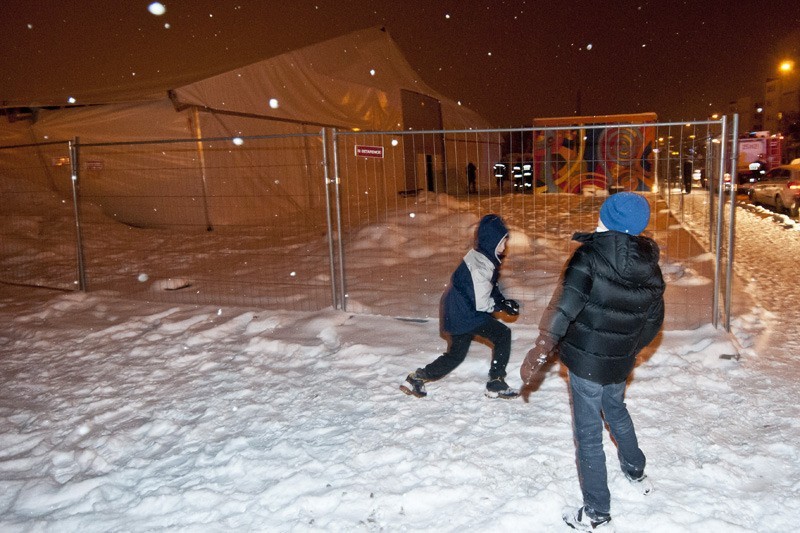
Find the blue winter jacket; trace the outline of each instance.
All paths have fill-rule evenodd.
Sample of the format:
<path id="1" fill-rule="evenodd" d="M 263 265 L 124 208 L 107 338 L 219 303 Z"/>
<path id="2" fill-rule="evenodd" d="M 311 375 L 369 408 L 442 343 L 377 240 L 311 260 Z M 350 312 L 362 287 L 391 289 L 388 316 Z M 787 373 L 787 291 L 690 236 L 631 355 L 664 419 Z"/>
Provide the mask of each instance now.
<path id="1" fill-rule="evenodd" d="M 496 251 L 501 240 L 508 235 L 508 231 L 500 216 L 491 214 L 483 217 L 480 222 L 476 234 L 476 246 L 466 254 L 452 276 L 450 284 L 442 300 L 443 330 L 452 335 L 459 335 L 473 331 L 490 319 L 492 313 L 499 309 L 498 304 L 504 298 L 497 286 L 497 282 L 501 260 Z"/>

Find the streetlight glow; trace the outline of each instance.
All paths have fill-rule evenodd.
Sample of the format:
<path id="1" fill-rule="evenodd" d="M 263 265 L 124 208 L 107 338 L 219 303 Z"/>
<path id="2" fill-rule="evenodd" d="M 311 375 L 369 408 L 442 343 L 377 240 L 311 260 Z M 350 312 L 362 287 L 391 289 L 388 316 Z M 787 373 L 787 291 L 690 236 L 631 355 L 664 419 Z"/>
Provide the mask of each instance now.
<path id="1" fill-rule="evenodd" d="M 789 73 L 793 71 L 794 69 L 794 62 L 790 60 L 785 60 L 780 63 L 779 67 L 779 71 L 783 73 Z"/>

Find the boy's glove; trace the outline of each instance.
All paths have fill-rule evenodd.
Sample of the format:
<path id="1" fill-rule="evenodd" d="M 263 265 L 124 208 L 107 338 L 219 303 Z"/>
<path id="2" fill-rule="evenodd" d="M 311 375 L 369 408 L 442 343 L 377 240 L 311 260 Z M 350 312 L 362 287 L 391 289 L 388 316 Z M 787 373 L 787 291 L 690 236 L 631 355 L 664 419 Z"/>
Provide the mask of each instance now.
<path id="1" fill-rule="evenodd" d="M 520 368 L 520 376 L 523 382 L 523 386 L 521 391 L 524 401 L 528 402 L 528 397 L 533 390 L 537 387 L 537 377 L 540 371 L 554 352 L 556 345 L 556 340 L 545 334 L 540 334 L 536 340 L 533 347 L 527 354 Z"/>
<path id="2" fill-rule="evenodd" d="M 504 299 L 499 302 L 499 308 L 506 313 L 511 316 L 515 316 L 519 315 L 519 303 L 512 299 Z"/>

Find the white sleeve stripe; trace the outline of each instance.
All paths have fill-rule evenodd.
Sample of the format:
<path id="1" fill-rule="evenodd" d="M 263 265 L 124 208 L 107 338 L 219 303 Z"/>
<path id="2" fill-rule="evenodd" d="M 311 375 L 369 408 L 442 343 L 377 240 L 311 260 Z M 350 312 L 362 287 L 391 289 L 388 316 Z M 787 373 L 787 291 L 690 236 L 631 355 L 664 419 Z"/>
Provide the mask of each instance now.
<path id="1" fill-rule="evenodd" d="M 475 250 L 470 250 L 465 257 L 464 260 L 470 272 L 472 279 L 475 296 L 476 310 L 491 313 L 494 309 L 494 301 L 491 295 L 493 287 L 491 280 L 494 270 L 494 266 L 490 260 Z"/>

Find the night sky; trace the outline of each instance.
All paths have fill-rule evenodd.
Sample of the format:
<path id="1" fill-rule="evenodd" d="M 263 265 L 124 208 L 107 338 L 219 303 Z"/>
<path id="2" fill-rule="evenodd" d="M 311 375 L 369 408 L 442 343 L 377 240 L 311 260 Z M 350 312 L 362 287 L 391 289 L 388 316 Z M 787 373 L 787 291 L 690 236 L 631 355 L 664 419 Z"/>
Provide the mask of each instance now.
<path id="1" fill-rule="evenodd" d="M 327 1 L 283 0 L 257 1 L 161 0 L 167 11 L 159 17 L 148 12 L 149 1 L 127 0 L 42 1 L 2 0 L 0 4 L 0 103 L 41 102 L 64 104 L 68 97 L 118 87 L 160 88 L 250 63 L 356 30 L 376 26 L 387 28 L 425 84 L 476 111 L 497 127 L 528 125 L 533 117 L 576 115 L 580 90 L 580 115 L 656 112 L 662 121 L 703 119 L 715 112 L 726 112 L 730 101 L 746 95 L 763 102 L 765 79 L 777 76 L 777 64 L 788 57 L 800 63 L 800 0 L 748 1 L 627 1 L 419 0 Z"/>

